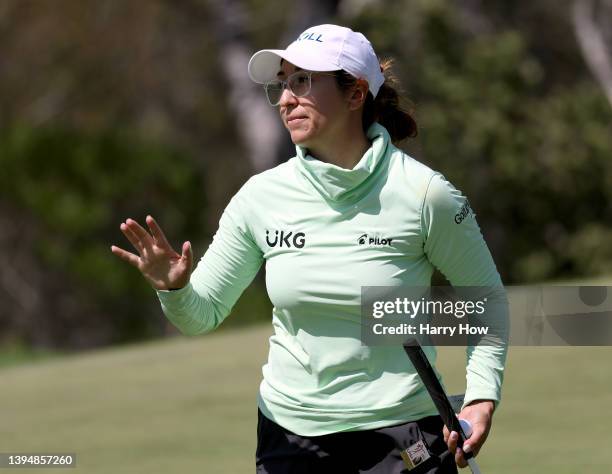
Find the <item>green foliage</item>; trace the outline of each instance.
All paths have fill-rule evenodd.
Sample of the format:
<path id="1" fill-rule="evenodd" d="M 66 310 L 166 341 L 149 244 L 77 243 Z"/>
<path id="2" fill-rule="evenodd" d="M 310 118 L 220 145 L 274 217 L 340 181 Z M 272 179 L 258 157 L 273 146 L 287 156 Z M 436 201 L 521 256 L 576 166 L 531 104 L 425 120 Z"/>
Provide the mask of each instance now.
<path id="1" fill-rule="evenodd" d="M 554 82 L 555 75 L 571 76 L 563 71 L 551 70 L 541 54 L 536 55 L 538 38 L 518 29 L 507 27 L 474 34 L 465 29 L 457 6 L 450 2 L 436 1 L 413 4 L 409 13 L 394 12 L 392 2 L 366 11 L 357 22 L 368 36 L 387 38 L 381 42 L 396 59 L 399 74 L 415 102 L 420 133 L 417 157 L 439 170 L 469 197 L 503 277 L 507 283 L 520 283 L 560 277 L 600 274 L 611 269 L 612 201 L 612 110 L 602 93 L 588 76 L 568 84 Z M 391 14 L 404 25 L 393 30 L 364 19 Z M 406 28 L 413 28 L 410 41 L 406 39 Z M 393 43 L 401 35 L 402 41 Z"/>
<path id="2" fill-rule="evenodd" d="M 206 229 L 207 199 L 201 172 L 191 157 L 167 146 L 138 140 L 127 132 L 111 130 L 91 134 L 69 129 L 15 127 L 0 134 L 0 201 L 10 202 L 19 212 L 29 215 L 37 224 L 35 229 L 25 230 L 33 234 L 34 250 L 40 266 L 46 268 L 58 283 L 41 290 L 44 299 L 50 300 L 55 297 L 54 290 L 76 294 L 99 310 L 99 314 L 79 314 L 85 310 L 83 306 L 73 308 L 76 315 L 61 314 L 66 336 L 79 325 L 105 328 L 109 338 L 106 342 L 120 342 L 160 335 L 166 324 L 153 291 L 136 270 L 110 253 L 110 245 L 114 244 L 131 251 L 135 251 L 119 230 L 119 224 L 129 216 L 143 224 L 146 214 L 155 215 L 174 247 L 178 250 L 184 240 L 191 239 L 198 254 L 202 254 L 211 235 Z M 269 318 L 271 307 L 260 281 L 256 281 L 234 310 L 226 325 L 232 326 Z M 43 317 L 52 318 L 59 316 L 50 309 Z M 12 335 L 18 340 L 29 339 L 26 335 Z"/>
<path id="3" fill-rule="evenodd" d="M 38 224 L 34 249 L 40 262 L 65 281 L 66 289 L 84 292 L 108 311 L 116 328 L 114 337 L 120 341 L 156 332 L 148 310 L 154 297 L 150 289 L 135 270 L 112 255 L 109 248 L 112 243 L 133 251 L 119 230 L 119 224 L 129 216 L 143 222 L 147 213 L 155 215 L 170 237 L 203 236 L 203 221 L 206 211 L 205 198 L 198 173 L 189 157 L 167 147 L 138 141 L 125 133 L 111 130 L 93 134 L 64 129 L 19 127 L 4 131 L 0 137 L 0 159 L 3 172 L 0 178 L 0 198 L 10 202 L 24 213 L 31 215 Z"/>
<path id="4" fill-rule="evenodd" d="M 80 325 L 95 333 L 104 332 L 106 342 L 131 340 L 162 333 L 165 323 L 153 293 L 137 271 L 110 254 L 111 243 L 130 249 L 118 226 L 128 216 L 142 222 L 147 213 L 156 217 L 176 247 L 189 238 L 201 256 L 217 222 L 209 216 L 226 205 L 230 192 L 250 171 L 234 157 L 240 151 L 234 118 L 228 105 L 228 87 L 212 35 L 214 15 L 192 4 L 162 8 L 153 1 L 134 24 L 120 10 L 102 21 L 94 8 L 78 31 L 65 28 L 67 15 L 55 15 L 42 4 L 26 26 L 14 10 L 6 38 L 10 57 L 28 59 L 0 81 L 0 89 L 11 99 L 2 115 L 5 125 L 0 131 L 0 204 L 4 215 L 26 216 L 19 230 L 27 237 L 13 251 L 35 253 L 37 266 L 22 273 L 38 272 L 34 284 L 41 293 L 49 326 L 40 326 L 41 320 L 12 325 L 22 331 L 45 333 L 56 327 L 56 341 Z M 412 155 L 444 173 L 469 198 L 506 284 L 609 273 L 612 263 L 612 109 L 584 67 L 566 14 L 552 0 L 531 5 L 502 1 L 481 4 L 435 0 L 399 1 L 368 2 L 349 26 L 368 35 L 379 55 L 396 57 L 396 71 L 415 105 L 420 138 L 404 145 Z M 247 0 L 241 5 L 250 19 L 246 39 L 254 51 L 277 43 L 294 19 L 278 5 L 260 0 Z M 270 306 L 261 279 L 254 280 L 222 327 L 270 318 Z M 29 125 L 47 114 L 63 119 L 44 129 Z M 176 147 L 138 136 L 134 129 L 151 131 Z M 87 24 L 111 25 L 116 35 L 101 35 Z M 6 306 L 0 316 L 16 322 L 19 309 Z M 27 343 L 27 334 L 11 335 L 13 342 Z M 204 151 L 202 163 L 196 163 L 193 150 Z M 19 93 L 24 83 L 35 92 Z M 65 13 L 85 17 L 79 9 Z M 164 18 L 163 27 L 156 26 L 156 18 Z M 36 18 L 49 29 L 36 27 Z"/>

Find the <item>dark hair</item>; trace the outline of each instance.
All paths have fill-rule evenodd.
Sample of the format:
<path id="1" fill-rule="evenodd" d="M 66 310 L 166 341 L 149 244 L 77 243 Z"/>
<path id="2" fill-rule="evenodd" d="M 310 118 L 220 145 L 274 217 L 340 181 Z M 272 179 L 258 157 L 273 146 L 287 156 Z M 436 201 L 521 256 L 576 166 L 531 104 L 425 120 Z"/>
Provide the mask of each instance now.
<path id="1" fill-rule="evenodd" d="M 418 132 L 417 124 L 412 115 L 412 108 L 410 103 L 402 94 L 398 80 L 392 70 L 393 58 L 381 60 L 380 64 L 385 80 L 375 99 L 370 91 L 368 91 L 363 110 L 362 122 L 364 134 L 374 122 L 378 122 L 387 129 L 391 137 L 392 142 L 398 142 L 406 138 L 412 138 L 417 136 Z M 340 90 L 346 91 L 355 85 L 357 79 L 346 71 L 342 70 L 336 73 L 336 80 Z"/>

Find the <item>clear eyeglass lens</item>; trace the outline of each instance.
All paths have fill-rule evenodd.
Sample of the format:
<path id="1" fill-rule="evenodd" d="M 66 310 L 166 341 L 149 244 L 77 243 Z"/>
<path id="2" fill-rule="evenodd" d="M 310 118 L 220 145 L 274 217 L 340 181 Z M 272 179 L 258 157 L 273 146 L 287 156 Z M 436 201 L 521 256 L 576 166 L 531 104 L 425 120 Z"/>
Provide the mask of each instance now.
<path id="1" fill-rule="evenodd" d="M 284 83 L 280 81 L 271 81 L 265 84 L 265 90 L 267 98 L 270 104 L 274 106 L 279 104 L 284 88 Z"/>
<path id="2" fill-rule="evenodd" d="M 310 92 L 311 84 L 311 76 L 309 73 L 300 71 L 288 77 L 288 81 L 289 87 L 293 94 L 298 97 L 302 97 L 306 95 Z"/>
<path id="3" fill-rule="evenodd" d="M 266 83 L 264 87 L 269 103 L 274 106 L 279 105 L 286 83 L 287 86 L 294 96 L 298 97 L 302 97 L 306 95 L 310 92 L 311 84 L 311 76 L 308 72 L 302 71 L 298 71 L 288 77 L 287 81 L 277 81 L 277 80 Z"/>

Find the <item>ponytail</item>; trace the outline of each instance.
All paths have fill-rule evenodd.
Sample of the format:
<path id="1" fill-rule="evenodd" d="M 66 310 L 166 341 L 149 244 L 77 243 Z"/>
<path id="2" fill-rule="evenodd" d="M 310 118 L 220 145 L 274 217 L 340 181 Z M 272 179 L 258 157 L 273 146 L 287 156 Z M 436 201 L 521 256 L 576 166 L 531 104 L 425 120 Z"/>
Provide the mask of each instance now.
<path id="1" fill-rule="evenodd" d="M 390 135 L 393 144 L 404 139 L 416 137 L 418 133 L 417 123 L 413 117 L 411 108 L 406 98 L 402 95 L 398 79 L 392 71 L 393 59 L 385 59 L 380 64 L 385 80 L 378 92 L 375 99 L 369 91 L 368 92 L 364 106 L 362 119 L 364 134 L 373 123 L 377 122 L 386 128 Z M 356 78 L 345 71 L 340 71 L 336 77 L 340 90 L 347 90 L 356 83 Z"/>

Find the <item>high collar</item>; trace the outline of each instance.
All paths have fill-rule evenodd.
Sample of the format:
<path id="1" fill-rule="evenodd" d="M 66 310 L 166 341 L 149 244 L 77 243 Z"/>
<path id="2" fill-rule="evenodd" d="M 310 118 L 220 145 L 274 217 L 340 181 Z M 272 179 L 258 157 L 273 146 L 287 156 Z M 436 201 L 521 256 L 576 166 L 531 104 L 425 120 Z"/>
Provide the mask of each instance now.
<path id="1" fill-rule="evenodd" d="M 364 154 L 358 163 L 351 169 L 346 169 L 333 164 L 321 161 L 307 154 L 307 148 L 296 145 L 298 170 L 317 190 L 325 199 L 333 201 L 343 201 L 350 198 L 354 199 L 359 197 L 369 189 L 368 183 L 372 181 L 374 176 L 384 162 L 390 148 L 390 136 L 384 127 L 375 122 L 368 129 L 366 136 L 372 143 L 370 147 Z"/>

